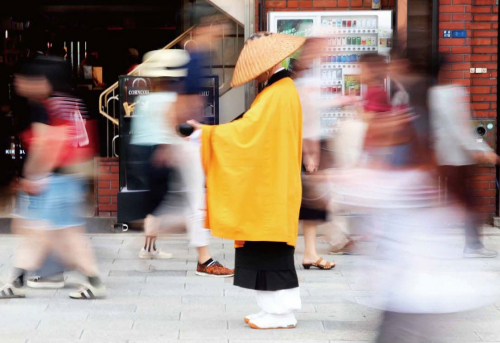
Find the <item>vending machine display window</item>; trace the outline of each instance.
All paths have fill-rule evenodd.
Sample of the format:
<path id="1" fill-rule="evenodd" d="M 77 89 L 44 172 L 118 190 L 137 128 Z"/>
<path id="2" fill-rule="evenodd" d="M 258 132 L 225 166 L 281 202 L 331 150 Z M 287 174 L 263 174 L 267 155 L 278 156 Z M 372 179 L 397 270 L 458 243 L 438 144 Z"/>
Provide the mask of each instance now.
<path id="1" fill-rule="evenodd" d="M 345 84 L 344 88 L 346 97 L 347 96 L 357 96 L 357 97 L 361 96 L 361 82 L 360 75 L 345 75 L 344 80 L 345 80 Z"/>
<path id="2" fill-rule="evenodd" d="M 360 61 L 363 55 L 373 53 L 387 56 L 388 61 L 392 44 L 392 11 L 380 11 L 333 11 L 311 12 L 268 12 L 268 31 L 309 37 L 314 36 L 321 36 L 327 38 L 323 54 L 315 62 L 312 74 L 321 85 L 319 97 L 323 99 L 333 99 L 340 95 L 362 97 L 365 88 L 360 77 L 361 71 L 361 65 Z M 356 109 L 347 107 L 322 109 L 320 114 L 323 135 L 328 136 L 335 133 L 339 122 L 344 119 L 356 116 Z M 288 60 L 283 66 L 289 67 Z M 386 82 L 387 86 L 391 82 Z M 391 91 L 387 88 L 388 93 Z"/>

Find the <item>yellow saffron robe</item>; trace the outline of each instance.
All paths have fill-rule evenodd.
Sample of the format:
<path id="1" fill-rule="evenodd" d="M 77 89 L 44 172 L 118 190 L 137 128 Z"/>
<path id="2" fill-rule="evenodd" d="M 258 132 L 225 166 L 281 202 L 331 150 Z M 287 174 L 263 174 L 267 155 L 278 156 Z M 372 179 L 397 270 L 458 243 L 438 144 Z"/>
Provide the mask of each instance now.
<path id="1" fill-rule="evenodd" d="M 238 247 L 245 241 L 258 241 L 283 242 L 295 247 L 298 231 L 299 213 L 302 195 L 301 180 L 302 138 L 302 112 L 299 97 L 292 79 L 287 77 L 279 80 L 264 89 L 256 98 L 251 107 L 241 119 L 227 124 L 202 127 L 202 161 L 206 175 L 207 197 L 207 206 L 206 227 L 211 229 L 214 236 L 235 240 Z"/>

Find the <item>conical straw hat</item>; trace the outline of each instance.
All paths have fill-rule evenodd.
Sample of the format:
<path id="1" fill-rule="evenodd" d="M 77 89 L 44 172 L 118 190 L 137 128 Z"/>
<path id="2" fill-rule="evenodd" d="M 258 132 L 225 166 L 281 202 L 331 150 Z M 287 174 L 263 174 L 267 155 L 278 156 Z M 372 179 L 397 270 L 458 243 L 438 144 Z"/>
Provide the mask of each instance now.
<path id="1" fill-rule="evenodd" d="M 299 49 L 304 43 L 306 39 L 303 37 L 281 34 L 265 32 L 257 32 L 248 38 L 238 59 L 233 76 L 231 84 L 232 87 L 238 87 L 254 79 L 291 55 Z"/>

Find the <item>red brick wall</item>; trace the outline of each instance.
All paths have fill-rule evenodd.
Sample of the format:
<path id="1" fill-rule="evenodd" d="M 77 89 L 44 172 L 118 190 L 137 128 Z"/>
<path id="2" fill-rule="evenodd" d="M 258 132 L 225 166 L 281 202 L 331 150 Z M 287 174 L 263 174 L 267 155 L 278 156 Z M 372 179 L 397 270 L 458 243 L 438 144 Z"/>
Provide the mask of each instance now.
<path id="1" fill-rule="evenodd" d="M 498 8 L 495 4 L 496 0 L 440 0 L 439 13 L 439 51 L 447 55 L 451 63 L 447 71 L 441 75 L 440 84 L 457 84 L 467 87 L 471 94 L 470 99 L 475 118 L 496 119 L 497 103 L 497 69 L 498 47 Z M 478 175 L 474 180 L 473 185 L 481 196 L 477 201 L 480 211 L 490 217 L 494 216 L 496 209 L 496 173 L 495 168 L 478 168 Z M 443 38 L 443 30 L 467 30 L 467 38 L 456 39 L 452 38 Z M 487 68 L 488 72 L 484 74 L 470 74 L 470 68 Z"/>
<path id="2" fill-rule="evenodd" d="M 360 10 L 371 10 L 372 0 L 302 0 L 294 1 L 290 0 L 274 1 L 265 0 L 265 7 L 263 10 L 263 31 L 267 30 L 267 11 L 335 11 Z M 396 0 L 382 0 L 382 9 L 393 9 Z M 255 30 L 259 31 L 259 1 L 256 1 L 256 23 Z"/>
<path id="3" fill-rule="evenodd" d="M 95 158 L 95 182 L 94 186 L 95 190 L 95 216 L 104 217 L 116 217 L 117 212 L 117 195 L 119 187 L 119 163 L 118 158 Z"/>

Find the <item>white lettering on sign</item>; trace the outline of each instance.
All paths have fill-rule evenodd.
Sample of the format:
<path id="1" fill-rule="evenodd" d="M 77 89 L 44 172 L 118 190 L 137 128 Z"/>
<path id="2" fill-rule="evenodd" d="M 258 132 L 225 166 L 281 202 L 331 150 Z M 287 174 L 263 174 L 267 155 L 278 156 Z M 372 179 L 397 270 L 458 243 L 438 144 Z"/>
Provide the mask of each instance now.
<path id="1" fill-rule="evenodd" d="M 209 91 L 201 91 L 200 94 L 200 96 L 203 96 L 208 97 L 209 95 Z"/>
<path id="2" fill-rule="evenodd" d="M 128 93 L 128 95 L 144 95 L 149 94 L 149 90 L 129 90 Z"/>

